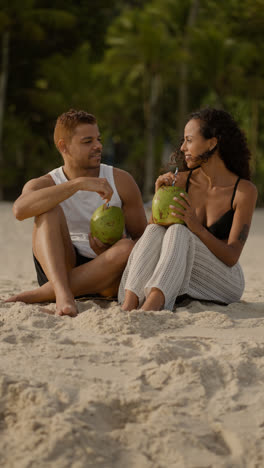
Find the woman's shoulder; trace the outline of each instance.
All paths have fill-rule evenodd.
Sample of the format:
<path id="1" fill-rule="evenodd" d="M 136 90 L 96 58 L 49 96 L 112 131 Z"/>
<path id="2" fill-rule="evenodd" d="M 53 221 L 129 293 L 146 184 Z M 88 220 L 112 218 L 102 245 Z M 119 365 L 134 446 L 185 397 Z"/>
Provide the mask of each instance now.
<path id="1" fill-rule="evenodd" d="M 238 189 L 241 192 L 245 192 L 245 193 L 254 195 L 257 194 L 257 189 L 255 185 L 249 180 L 247 180 L 242 178 L 239 180 Z"/>
<path id="2" fill-rule="evenodd" d="M 243 202 L 246 199 L 251 199 L 251 200 L 256 202 L 258 194 L 256 186 L 249 180 L 244 179 L 240 179 L 239 183 L 237 187 L 237 199 L 239 199 Z"/>

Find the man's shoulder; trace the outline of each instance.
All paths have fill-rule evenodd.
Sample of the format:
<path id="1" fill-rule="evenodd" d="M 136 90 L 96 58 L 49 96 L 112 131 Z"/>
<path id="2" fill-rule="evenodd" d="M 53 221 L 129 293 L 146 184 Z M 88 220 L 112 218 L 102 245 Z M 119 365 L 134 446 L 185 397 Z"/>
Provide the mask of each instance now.
<path id="1" fill-rule="evenodd" d="M 133 203 L 136 203 L 136 200 L 141 200 L 141 196 L 139 188 L 135 180 L 132 175 L 128 172 L 122 169 L 114 168 L 113 173 L 115 184 L 120 197 L 123 203 L 127 203 L 133 201 Z"/>
<path id="2" fill-rule="evenodd" d="M 134 179 L 132 175 L 128 172 L 122 169 L 115 167 L 113 167 L 113 174 L 116 181 L 116 178 L 122 181 L 134 181 Z"/>
<path id="3" fill-rule="evenodd" d="M 118 190 L 118 191 L 122 190 L 124 192 L 125 190 L 125 192 L 133 190 L 137 190 L 138 188 L 137 184 L 133 176 L 128 172 L 122 169 L 114 167 L 113 170 L 113 174 L 115 183 Z"/>
<path id="4" fill-rule="evenodd" d="M 51 173 L 48 173 L 34 179 L 32 179 L 32 183 L 34 180 L 36 184 L 37 183 L 47 185 L 55 185 L 55 183 L 53 179 L 50 174 Z"/>

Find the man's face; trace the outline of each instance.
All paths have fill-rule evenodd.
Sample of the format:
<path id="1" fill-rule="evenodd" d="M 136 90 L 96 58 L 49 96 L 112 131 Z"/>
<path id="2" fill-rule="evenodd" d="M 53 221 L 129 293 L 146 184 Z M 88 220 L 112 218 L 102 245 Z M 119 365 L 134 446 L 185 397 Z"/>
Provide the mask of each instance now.
<path id="1" fill-rule="evenodd" d="M 66 150 L 65 154 L 68 162 L 73 166 L 85 169 L 91 169 L 99 167 L 101 162 L 102 146 L 100 133 L 97 124 L 79 124 L 75 129 L 73 135 L 71 139 L 66 145 Z"/>

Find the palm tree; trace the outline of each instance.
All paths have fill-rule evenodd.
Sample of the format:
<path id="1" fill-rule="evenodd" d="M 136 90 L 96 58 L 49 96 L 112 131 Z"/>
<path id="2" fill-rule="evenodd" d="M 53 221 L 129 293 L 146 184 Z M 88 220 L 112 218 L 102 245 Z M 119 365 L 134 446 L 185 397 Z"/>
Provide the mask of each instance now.
<path id="1" fill-rule="evenodd" d="M 177 38 L 172 35 L 166 23 L 160 14 L 160 6 L 148 5 L 142 9 L 126 10 L 112 25 L 108 31 L 107 40 L 108 49 L 106 52 L 103 64 L 103 68 L 113 82 L 119 87 L 124 85 L 138 88 L 138 97 L 141 101 L 141 108 L 143 112 L 146 150 L 145 163 L 145 181 L 143 191 L 144 198 L 148 199 L 152 193 L 154 177 L 155 143 L 156 137 L 159 131 L 161 97 L 169 76 L 175 71 L 176 64 L 180 59 L 180 52 Z"/>

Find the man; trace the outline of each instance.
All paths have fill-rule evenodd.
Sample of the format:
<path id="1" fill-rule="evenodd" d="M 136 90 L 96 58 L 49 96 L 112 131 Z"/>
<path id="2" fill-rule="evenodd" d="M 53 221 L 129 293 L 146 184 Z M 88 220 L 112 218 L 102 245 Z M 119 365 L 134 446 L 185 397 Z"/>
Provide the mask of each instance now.
<path id="1" fill-rule="evenodd" d="M 60 315 L 76 316 L 77 310 L 74 297 L 91 293 L 106 295 L 116 294 L 120 279 L 130 253 L 137 239 L 142 235 L 147 223 L 141 196 L 139 189 L 131 175 L 124 171 L 101 163 L 102 145 L 96 118 L 86 112 L 72 109 L 60 116 L 57 120 L 54 132 L 54 142 L 64 161 L 64 165 L 37 179 L 33 179 L 26 183 L 20 196 L 14 203 L 13 210 L 15 216 L 19 221 L 35 216 L 33 236 L 33 249 L 35 266 L 40 287 L 11 297 L 8 301 L 21 301 L 29 303 L 51 301 L 56 300 L 56 312 Z M 132 239 L 123 238 L 112 246 L 105 245 L 90 235 L 90 218 L 96 208 L 109 201 L 112 205 L 122 207 L 125 219 L 126 230 Z"/>

